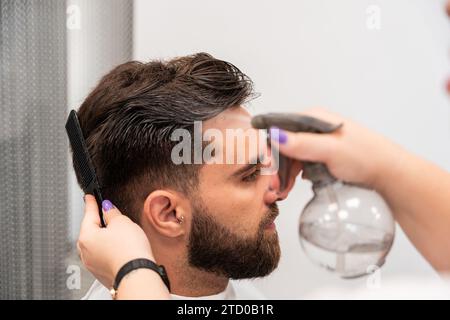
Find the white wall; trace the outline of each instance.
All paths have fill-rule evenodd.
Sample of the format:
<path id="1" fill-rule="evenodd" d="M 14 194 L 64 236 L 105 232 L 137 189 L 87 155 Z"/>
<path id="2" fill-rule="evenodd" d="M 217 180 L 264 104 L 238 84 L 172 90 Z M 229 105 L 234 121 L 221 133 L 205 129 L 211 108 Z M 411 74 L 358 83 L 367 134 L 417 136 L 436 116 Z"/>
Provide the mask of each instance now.
<path id="1" fill-rule="evenodd" d="M 78 109 L 84 100 L 100 79 L 104 75 L 117 65 L 131 59 L 132 39 L 130 39 L 132 32 L 132 3 L 119 0 L 66 0 L 67 8 L 67 75 L 68 109 Z M 70 238 L 74 243 L 77 238 L 83 215 L 83 203 L 82 192 L 76 181 L 71 155 L 68 163 L 69 173 Z"/>
<path id="2" fill-rule="evenodd" d="M 438 0 L 340 0 L 253 1 L 167 0 L 162 1 L 135 0 L 134 41 L 134 58 L 141 60 L 170 57 L 204 51 L 234 63 L 251 77 L 262 96 L 251 104 L 252 112 L 283 111 L 296 111 L 307 107 L 319 105 L 353 118 L 393 139 L 410 150 L 427 158 L 450 170 L 450 105 L 444 90 L 445 79 L 450 73 L 448 52 L 450 47 L 449 24 L 443 10 L 444 1 Z M 311 195 L 308 183 L 299 183 L 290 198 L 280 205 L 281 213 L 278 224 L 283 254 L 280 266 L 272 275 L 255 283 L 270 298 L 298 298 L 318 287 L 329 285 L 349 287 L 362 285 L 367 280 L 342 280 L 312 265 L 301 251 L 297 233 L 297 224 L 299 212 Z M 402 233 L 398 231 L 394 247 L 382 272 L 382 279 L 407 273 L 434 275 L 433 271 L 412 246 Z M 366 10 L 369 5 L 377 5 L 381 10 L 381 29 L 377 31 L 366 28 Z"/>

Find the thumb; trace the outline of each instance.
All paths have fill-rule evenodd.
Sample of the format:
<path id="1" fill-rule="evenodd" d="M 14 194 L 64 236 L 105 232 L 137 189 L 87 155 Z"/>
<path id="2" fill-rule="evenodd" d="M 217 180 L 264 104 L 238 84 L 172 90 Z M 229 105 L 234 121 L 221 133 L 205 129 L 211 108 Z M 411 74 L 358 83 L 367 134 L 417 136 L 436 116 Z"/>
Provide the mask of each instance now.
<path id="1" fill-rule="evenodd" d="M 302 161 L 322 162 L 326 163 L 327 160 L 336 141 L 332 136 L 328 134 L 306 133 L 302 132 L 296 133 L 290 132 L 274 127 L 270 128 L 270 134 L 271 140 L 283 155 L 295 159 Z"/>
<path id="2" fill-rule="evenodd" d="M 114 206 L 110 200 L 104 200 L 102 203 L 103 216 L 106 224 L 107 226 L 114 218 L 122 215 L 120 211 Z"/>
<path id="3" fill-rule="evenodd" d="M 94 196 L 87 193 L 84 197 L 85 204 L 84 213 L 84 217 L 82 222 L 82 226 L 90 227 L 93 226 L 97 226 L 97 228 L 100 224 L 99 209 L 96 200 Z"/>

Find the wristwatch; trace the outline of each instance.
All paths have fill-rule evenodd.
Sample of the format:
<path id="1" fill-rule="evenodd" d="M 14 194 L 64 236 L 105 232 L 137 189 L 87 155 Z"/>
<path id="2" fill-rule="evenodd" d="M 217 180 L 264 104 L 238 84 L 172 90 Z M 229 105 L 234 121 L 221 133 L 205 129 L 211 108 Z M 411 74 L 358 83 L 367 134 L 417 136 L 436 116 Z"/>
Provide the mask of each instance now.
<path id="1" fill-rule="evenodd" d="M 154 262 L 148 259 L 139 258 L 141 259 L 135 259 L 130 261 L 123 266 L 121 268 L 117 274 L 112 288 L 110 291 L 111 295 L 114 300 L 116 299 L 117 293 L 118 288 L 121 281 L 126 275 L 132 271 L 143 268 L 152 270 L 159 274 L 162 280 L 170 293 L 170 283 L 165 269 L 163 265 L 158 265 Z"/>

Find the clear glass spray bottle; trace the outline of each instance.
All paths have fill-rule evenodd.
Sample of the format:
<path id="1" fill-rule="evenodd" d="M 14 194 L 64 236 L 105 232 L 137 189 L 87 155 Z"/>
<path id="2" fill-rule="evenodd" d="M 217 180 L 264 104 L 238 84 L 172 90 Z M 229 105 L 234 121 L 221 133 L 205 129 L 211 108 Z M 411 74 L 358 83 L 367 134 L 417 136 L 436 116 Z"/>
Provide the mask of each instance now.
<path id="1" fill-rule="evenodd" d="M 332 176 L 324 163 L 303 162 L 303 177 L 311 181 L 314 194 L 313 198 L 308 202 L 302 211 L 299 222 L 299 233 L 301 246 L 308 257 L 315 263 L 335 273 L 344 278 L 352 278 L 362 276 L 372 272 L 383 265 L 392 245 L 395 233 L 395 223 L 391 212 L 384 200 L 376 191 L 341 181 Z M 260 129 L 267 129 L 275 127 L 294 132 L 332 133 L 340 128 L 342 124 L 334 125 L 312 117 L 295 114 L 275 113 L 270 113 L 253 117 L 252 122 L 253 127 Z M 279 154 L 278 172 L 282 191 L 286 186 L 291 165 L 293 160 Z"/>

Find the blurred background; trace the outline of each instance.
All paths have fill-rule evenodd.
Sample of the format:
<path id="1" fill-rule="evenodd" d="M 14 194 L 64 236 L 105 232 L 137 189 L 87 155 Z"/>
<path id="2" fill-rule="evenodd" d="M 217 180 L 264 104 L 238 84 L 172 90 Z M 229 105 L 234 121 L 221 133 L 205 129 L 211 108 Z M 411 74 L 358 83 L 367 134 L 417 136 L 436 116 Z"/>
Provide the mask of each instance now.
<path id="1" fill-rule="evenodd" d="M 0 299 L 80 299 L 94 280 L 83 268 L 76 253 L 75 244 L 83 211 L 82 196 L 71 167 L 64 125 L 69 110 L 78 107 L 103 74 L 116 65 L 132 59 L 146 61 L 157 58 L 169 58 L 203 51 L 233 63 L 252 78 L 261 96 L 247 106 L 254 114 L 270 111 L 297 111 L 314 106 L 322 106 L 356 120 L 394 140 L 409 150 L 450 170 L 450 108 L 445 86 L 450 68 L 450 24 L 444 10 L 445 0 L 345 0 L 221 1 L 195 0 L 0 0 Z M 312 195 L 309 182 L 301 181 L 287 200 L 280 204 L 280 215 L 277 226 L 282 248 L 282 258 L 279 268 L 267 278 L 250 281 L 270 299 L 299 299 L 322 287 L 356 288 L 362 286 L 372 290 L 367 278 L 343 280 L 313 265 L 301 251 L 297 230 L 299 214 Z M 438 278 L 437 274 L 420 255 L 398 227 L 394 246 L 378 276 L 381 280 L 404 276 Z"/>

